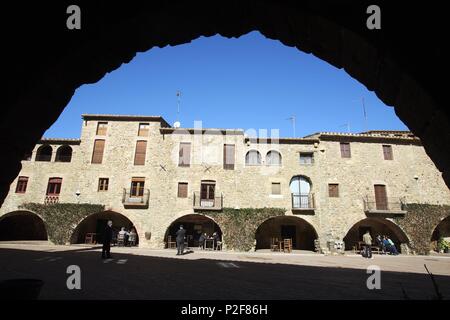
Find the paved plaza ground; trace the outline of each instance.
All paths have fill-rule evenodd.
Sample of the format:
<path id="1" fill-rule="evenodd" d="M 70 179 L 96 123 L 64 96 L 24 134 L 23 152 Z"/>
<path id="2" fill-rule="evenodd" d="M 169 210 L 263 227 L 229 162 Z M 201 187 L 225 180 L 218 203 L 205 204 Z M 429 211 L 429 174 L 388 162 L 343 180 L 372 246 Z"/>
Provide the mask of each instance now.
<path id="1" fill-rule="evenodd" d="M 74 245 L 70 246 L 56 246 L 40 242 L 0 242 L 0 280 L 16 278 L 35 278 L 45 280 L 39 299 L 409 299 L 431 299 L 436 296 L 432 281 L 426 272 L 424 263 L 433 274 L 444 299 L 450 299 L 450 256 L 376 256 L 370 260 L 351 253 L 342 256 L 326 256 L 309 252 L 282 253 L 265 251 L 243 253 L 204 251 L 199 250 L 180 256 L 175 256 L 176 250 L 157 250 L 142 248 L 112 247 L 112 260 L 101 260 L 101 246 Z M 66 270 L 69 265 L 78 265 L 81 269 L 81 290 L 69 290 L 66 285 L 67 275 Z M 381 290 L 368 290 L 366 284 L 369 275 L 366 268 L 372 264 L 381 268 Z"/>

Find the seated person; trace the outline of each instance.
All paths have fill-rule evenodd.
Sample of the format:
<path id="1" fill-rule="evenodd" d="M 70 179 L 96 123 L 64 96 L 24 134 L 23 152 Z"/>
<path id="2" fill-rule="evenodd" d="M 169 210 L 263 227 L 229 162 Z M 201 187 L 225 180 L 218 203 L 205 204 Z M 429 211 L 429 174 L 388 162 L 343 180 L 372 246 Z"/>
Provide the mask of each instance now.
<path id="1" fill-rule="evenodd" d="M 222 241 L 221 243 L 220 238 L 220 237 L 217 232 L 215 232 L 213 233 L 213 237 L 215 245 L 214 251 L 215 250 L 219 250 L 219 248 L 221 248 Z"/>
<path id="2" fill-rule="evenodd" d="M 134 228 L 132 228 L 130 232 L 128 234 L 128 238 L 127 240 L 128 244 L 133 245 L 135 245 L 137 236 L 137 233 L 136 233 Z"/>
<path id="3" fill-rule="evenodd" d="M 199 248 L 204 249 L 205 247 L 205 240 L 207 239 L 207 235 L 208 234 L 204 233 L 200 235 L 199 240 Z"/>
<path id="4" fill-rule="evenodd" d="M 386 237 L 389 244 L 389 249 L 391 253 L 391 254 L 396 255 L 398 255 L 399 254 L 395 245 L 392 240 L 388 237 Z"/>
<path id="5" fill-rule="evenodd" d="M 376 243 L 378 247 L 382 254 L 385 254 L 386 253 L 385 248 L 383 241 L 383 237 L 381 235 L 377 235 L 376 239 Z"/>
<path id="6" fill-rule="evenodd" d="M 119 239 L 123 239 L 124 246 L 125 244 L 126 246 L 126 239 L 127 241 L 128 232 L 124 229 L 126 228 L 122 227 L 118 234 L 118 241 Z"/>

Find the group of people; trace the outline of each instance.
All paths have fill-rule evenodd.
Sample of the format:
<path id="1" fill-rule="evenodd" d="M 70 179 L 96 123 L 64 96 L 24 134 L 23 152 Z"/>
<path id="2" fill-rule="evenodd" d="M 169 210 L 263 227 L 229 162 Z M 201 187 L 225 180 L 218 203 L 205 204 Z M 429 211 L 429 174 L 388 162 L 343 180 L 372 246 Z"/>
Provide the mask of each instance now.
<path id="1" fill-rule="evenodd" d="M 381 254 L 387 254 L 398 255 L 399 253 L 393 241 L 386 235 L 377 235 L 375 239 L 376 241 L 376 245 L 377 245 L 379 249 Z M 369 231 L 365 231 L 367 232 L 363 235 L 364 248 L 362 252 L 363 257 L 371 259 L 372 257 L 372 246 L 373 240 L 371 236 Z"/>
<path id="2" fill-rule="evenodd" d="M 120 231 L 118 233 L 117 238 L 118 244 L 123 243 L 124 246 L 131 245 L 135 245 L 137 240 L 137 234 L 134 228 L 131 228 L 131 230 L 126 232 L 125 227 L 122 227 Z"/>
<path id="3" fill-rule="evenodd" d="M 111 220 L 109 220 L 103 234 L 102 258 L 103 259 L 111 259 L 110 249 L 111 245 L 114 241 L 114 235 L 115 233 L 112 226 L 113 224 Z M 126 231 L 124 226 L 117 234 L 117 240 L 123 239 L 123 244 L 126 245 L 130 244 L 131 245 L 135 245 L 137 240 L 137 234 L 135 228 L 131 228 L 131 231 Z"/>
<path id="4" fill-rule="evenodd" d="M 207 233 L 205 233 L 201 234 L 198 241 L 199 241 L 199 249 L 203 249 L 203 251 L 206 247 L 206 240 L 213 240 L 212 243 L 212 248 L 215 250 L 220 250 L 221 248 L 222 242 L 218 233 L 216 232 L 215 232 L 211 235 L 213 236 L 208 236 Z"/>

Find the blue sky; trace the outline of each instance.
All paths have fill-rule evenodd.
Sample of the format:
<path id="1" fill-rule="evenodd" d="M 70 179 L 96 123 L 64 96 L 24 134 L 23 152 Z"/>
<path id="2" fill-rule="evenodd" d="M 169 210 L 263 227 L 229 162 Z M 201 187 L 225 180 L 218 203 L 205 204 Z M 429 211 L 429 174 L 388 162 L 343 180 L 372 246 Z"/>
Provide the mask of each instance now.
<path id="1" fill-rule="evenodd" d="M 218 36 L 197 39 L 188 44 L 172 47 L 154 48 L 144 53 L 140 53 L 129 63 L 106 75 L 99 82 L 78 88 L 67 107 L 51 128 L 45 133 L 45 137 L 76 138 L 80 136 L 82 113 L 108 114 L 161 115 L 171 124 L 176 120 L 177 108 L 176 91 L 181 90 L 180 117 L 181 127 L 193 127 L 195 120 L 203 121 L 203 127 L 216 128 L 267 129 L 280 129 L 280 137 L 293 136 L 292 121 L 286 120 L 294 114 L 296 118 L 296 136 L 302 136 L 321 131 L 361 132 L 367 129 L 408 130 L 395 114 L 393 108 L 386 106 L 371 92 L 344 72 L 313 56 L 266 38 L 256 31 L 236 39 L 229 39 Z M 367 126 L 364 120 L 362 97 L 366 100 Z"/>

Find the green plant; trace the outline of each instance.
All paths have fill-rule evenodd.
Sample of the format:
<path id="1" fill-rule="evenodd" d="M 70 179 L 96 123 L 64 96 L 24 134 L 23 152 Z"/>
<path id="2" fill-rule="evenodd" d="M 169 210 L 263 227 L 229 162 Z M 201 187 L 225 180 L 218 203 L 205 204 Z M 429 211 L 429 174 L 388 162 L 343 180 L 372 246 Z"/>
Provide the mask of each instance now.
<path id="1" fill-rule="evenodd" d="M 438 241 L 438 242 L 437 246 L 439 251 L 443 251 L 450 248 L 450 243 L 446 241 L 443 237 L 440 237 Z"/>

